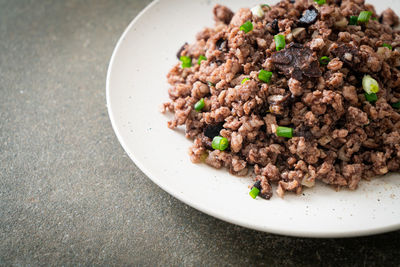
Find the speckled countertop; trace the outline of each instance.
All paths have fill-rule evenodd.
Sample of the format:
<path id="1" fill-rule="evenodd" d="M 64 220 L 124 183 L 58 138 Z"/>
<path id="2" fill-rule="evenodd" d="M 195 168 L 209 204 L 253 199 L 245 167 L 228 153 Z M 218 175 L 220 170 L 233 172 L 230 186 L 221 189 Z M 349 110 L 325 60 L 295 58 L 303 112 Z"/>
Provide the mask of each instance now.
<path id="1" fill-rule="evenodd" d="M 199 212 L 175 199 L 153 184 L 127 157 L 114 134 L 107 115 L 105 95 L 105 81 L 108 62 L 116 42 L 126 26 L 150 1 L 126 0 L 82 0 L 58 1 L 0 0 L 0 215 L 0 265 L 96 265 L 185 266 L 263 266 L 280 265 L 367 266 L 400 265 L 400 231 L 376 236 L 347 239 L 312 239 L 285 237 L 250 230 L 226 223 Z"/>

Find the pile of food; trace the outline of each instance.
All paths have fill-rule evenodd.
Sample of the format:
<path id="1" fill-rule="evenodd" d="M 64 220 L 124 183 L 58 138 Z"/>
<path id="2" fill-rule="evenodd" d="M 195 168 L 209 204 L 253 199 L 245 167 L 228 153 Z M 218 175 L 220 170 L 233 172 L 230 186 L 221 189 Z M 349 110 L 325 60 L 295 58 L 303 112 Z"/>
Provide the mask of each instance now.
<path id="1" fill-rule="evenodd" d="M 215 28 L 206 28 L 196 35 L 197 41 L 192 44 L 184 44 L 177 55 L 180 60 L 168 73 L 170 102 L 163 104 L 163 112 L 170 111 L 174 113 L 174 119 L 167 124 L 172 129 L 184 124 L 187 138 L 195 140 L 189 152 L 192 162 L 204 162 L 216 168 L 226 167 L 233 174 L 242 176 L 254 171 L 255 182 L 249 194 L 253 197 L 260 196 L 269 200 L 273 192 L 272 185 L 277 185 L 276 193 L 282 197 L 287 190 L 298 194 L 306 187 L 313 187 L 317 179 L 336 188 L 347 187 L 352 190 L 356 188 L 360 180 L 400 170 L 400 31 L 395 29 L 399 19 L 390 7 L 379 16 L 373 6 L 361 0 L 284 0 L 273 6 L 261 5 L 250 8 L 243 8 L 234 13 L 228 7 L 216 5 L 213 10 L 216 23 Z"/>

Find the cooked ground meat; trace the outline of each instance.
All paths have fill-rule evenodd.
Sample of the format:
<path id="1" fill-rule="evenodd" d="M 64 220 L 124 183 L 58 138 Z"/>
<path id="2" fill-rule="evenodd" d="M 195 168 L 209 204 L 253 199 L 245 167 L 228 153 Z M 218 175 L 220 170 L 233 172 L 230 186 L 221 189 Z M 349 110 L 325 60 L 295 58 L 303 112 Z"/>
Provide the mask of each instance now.
<path id="1" fill-rule="evenodd" d="M 229 24 L 234 14 L 230 9 L 224 6 L 218 5 L 216 5 L 213 10 L 214 18 L 215 21 L 217 22 L 221 22 L 225 24 Z"/>
<path id="2" fill-rule="evenodd" d="M 313 187 L 316 179 L 337 188 L 346 187 L 354 191 L 361 179 L 400 170 L 400 118 L 399 109 L 390 106 L 400 100 L 400 31 L 393 29 L 400 21 L 392 9 L 386 9 L 378 19 L 373 6 L 365 4 L 363 0 L 328 0 L 321 6 L 310 0 L 284 0 L 274 6 L 253 9 L 243 8 L 234 13 L 228 7 L 216 5 L 213 10 L 216 26 L 199 32 L 195 43 L 183 45 L 176 55 L 193 58 L 192 66 L 183 68 L 180 62 L 173 67 L 167 77 L 171 86 L 168 92 L 171 100 L 163 105 L 163 111 L 168 110 L 175 113 L 175 118 L 167 123 L 169 128 L 185 126 L 186 136 L 195 142 L 188 152 L 193 163 L 204 162 L 215 168 L 226 168 L 234 175 L 247 175 L 250 169 L 260 188 L 260 196 L 267 199 L 271 198 L 275 184 L 277 194 L 282 197 L 286 191 L 301 193 L 304 187 Z M 362 84 L 362 77 L 368 74 L 378 82 L 380 88 L 376 101 L 367 101 Z M 349 16 L 357 16 L 362 10 L 369 10 L 373 14 L 368 23 L 349 25 Z M 224 151 L 214 150 L 212 140 L 217 136 L 225 138 L 230 144 Z M 277 33 L 285 36 L 286 47 L 277 52 L 274 37 Z M 293 128 L 293 136 L 288 138 L 277 135 L 280 126 Z M 246 22 L 251 22 L 253 28 L 246 32 L 239 28 Z M 272 76 L 267 78 L 260 74 L 262 69 L 272 72 Z M 194 106 L 201 98 L 205 101 L 200 111 Z M 319 59 L 324 56 L 332 59 L 325 65 L 321 64 Z M 203 60 L 197 63 L 201 55 Z M 387 43 L 391 48 L 382 45 Z"/>

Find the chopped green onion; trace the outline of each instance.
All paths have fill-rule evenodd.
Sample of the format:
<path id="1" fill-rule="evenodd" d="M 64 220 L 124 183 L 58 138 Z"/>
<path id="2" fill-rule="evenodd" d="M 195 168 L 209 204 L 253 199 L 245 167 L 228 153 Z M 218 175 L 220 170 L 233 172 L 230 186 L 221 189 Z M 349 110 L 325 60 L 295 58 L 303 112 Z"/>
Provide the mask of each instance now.
<path id="1" fill-rule="evenodd" d="M 241 84 L 243 84 L 247 81 L 251 79 L 248 78 L 244 78 L 241 82 Z"/>
<path id="2" fill-rule="evenodd" d="M 264 12 L 261 6 L 262 5 L 257 5 L 252 8 L 251 9 L 252 14 L 255 16 L 260 18 L 264 16 Z"/>
<path id="3" fill-rule="evenodd" d="M 377 93 L 379 90 L 379 86 L 378 82 L 369 75 L 365 75 L 362 80 L 362 84 L 364 91 L 368 94 Z"/>
<path id="4" fill-rule="evenodd" d="M 361 11 L 358 17 L 358 20 L 357 21 L 361 23 L 368 23 L 369 20 L 372 15 L 372 12 L 370 11 Z"/>
<path id="5" fill-rule="evenodd" d="M 373 18 L 370 19 L 373 20 L 375 21 L 379 19 L 377 17 L 373 17 Z"/>
<path id="6" fill-rule="evenodd" d="M 198 62 L 197 62 L 199 66 L 201 63 L 201 61 L 206 60 L 208 59 L 203 55 L 200 55 L 198 59 Z"/>
<path id="7" fill-rule="evenodd" d="M 366 93 L 364 94 L 367 101 L 373 103 L 371 102 L 376 102 L 378 98 L 376 94 L 377 93 L 372 93 L 370 94 Z"/>
<path id="8" fill-rule="evenodd" d="M 229 145 L 229 142 L 227 138 L 219 136 L 215 136 L 212 141 L 212 148 L 216 150 L 220 150 L 222 151 L 226 149 Z"/>
<path id="9" fill-rule="evenodd" d="M 185 56 L 181 56 L 180 59 L 180 60 L 182 63 L 182 68 L 190 68 L 192 65 L 192 59 L 189 57 Z"/>
<path id="10" fill-rule="evenodd" d="M 251 21 L 246 21 L 245 23 L 241 25 L 239 29 L 244 32 L 247 33 L 253 30 L 253 23 L 252 25 Z"/>
<path id="11" fill-rule="evenodd" d="M 276 49 L 276 51 L 280 51 L 281 49 L 285 48 L 286 43 L 285 42 L 285 36 L 280 34 L 279 35 L 275 35 L 274 37 Z"/>
<path id="12" fill-rule="evenodd" d="M 350 16 L 349 23 L 349 25 L 357 25 L 358 16 Z"/>
<path id="13" fill-rule="evenodd" d="M 262 4 L 261 7 L 261 8 L 265 7 L 269 9 L 270 11 L 271 9 L 271 7 L 270 6 L 266 4 Z"/>
<path id="14" fill-rule="evenodd" d="M 392 104 L 392 107 L 395 108 L 400 109 L 400 101 L 397 102 Z"/>
<path id="15" fill-rule="evenodd" d="M 288 127 L 278 126 L 276 130 L 276 135 L 282 137 L 292 138 L 293 136 L 293 128 Z"/>
<path id="16" fill-rule="evenodd" d="M 319 60 L 319 62 L 323 65 L 327 65 L 329 63 L 331 59 L 330 58 L 326 56 L 322 56 Z"/>
<path id="17" fill-rule="evenodd" d="M 215 84 L 209 81 L 207 81 L 208 86 L 210 87 L 214 87 L 215 85 Z"/>
<path id="18" fill-rule="evenodd" d="M 322 5 L 326 3 L 326 0 L 314 0 L 314 3 L 315 1 L 318 5 Z"/>
<path id="19" fill-rule="evenodd" d="M 260 192 L 260 191 L 257 187 L 253 186 L 251 189 L 251 191 L 249 193 L 250 196 L 254 199 L 257 197 Z"/>
<path id="20" fill-rule="evenodd" d="M 386 47 L 390 49 L 391 50 L 392 50 L 392 46 L 390 44 L 384 43 L 383 42 L 382 47 Z"/>
<path id="21" fill-rule="evenodd" d="M 194 108 L 196 111 L 201 111 L 204 107 L 205 105 L 204 98 L 202 98 L 197 102 L 195 103 Z"/>
<path id="22" fill-rule="evenodd" d="M 258 78 L 261 82 L 262 81 L 266 83 L 269 83 L 271 79 L 272 75 L 272 72 L 263 70 L 260 70 L 259 75 L 258 73 Z"/>

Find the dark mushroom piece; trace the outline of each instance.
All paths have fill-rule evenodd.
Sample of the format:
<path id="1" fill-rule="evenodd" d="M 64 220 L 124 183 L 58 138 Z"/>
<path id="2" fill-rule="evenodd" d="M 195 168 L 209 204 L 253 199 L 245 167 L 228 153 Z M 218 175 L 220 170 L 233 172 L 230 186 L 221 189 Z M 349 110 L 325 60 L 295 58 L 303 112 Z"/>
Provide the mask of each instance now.
<path id="1" fill-rule="evenodd" d="M 319 63 L 317 58 L 313 55 L 313 51 L 301 44 L 291 43 L 284 49 L 278 52 L 275 52 L 271 57 L 272 61 L 277 69 L 281 71 L 286 76 L 289 78 L 292 77 L 299 81 L 303 80 L 304 76 L 311 78 L 317 78 L 321 76 L 321 72 L 319 68 Z"/>
<path id="2" fill-rule="evenodd" d="M 299 25 L 303 26 L 307 26 L 311 25 L 315 23 L 318 17 L 318 10 L 316 10 L 314 6 L 311 6 L 311 7 L 303 12 L 302 16 L 299 20 Z"/>
<path id="3" fill-rule="evenodd" d="M 267 31 L 272 34 L 275 34 L 279 32 L 278 21 L 279 20 L 275 19 L 273 21 L 268 23 L 266 26 Z"/>
<path id="4" fill-rule="evenodd" d="M 179 60 L 180 60 L 181 54 L 183 50 L 184 50 L 186 45 L 189 45 L 187 44 L 189 43 L 185 42 L 178 51 L 176 55 L 178 59 Z"/>
<path id="5" fill-rule="evenodd" d="M 228 50 L 228 48 L 227 41 L 222 38 L 218 40 L 217 39 L 216 45 L 217 49 L 222 52 L 227 52 Z"/>
<path id="6" fill-rule="evenodd" d="M 210 124 L 205 127 L 203 131 L 204 135 L 212 139 L 216 136 L 220 135 L 220 132 L 223 128 L 224 121 L 220 123 L 214 124 Z"/>

